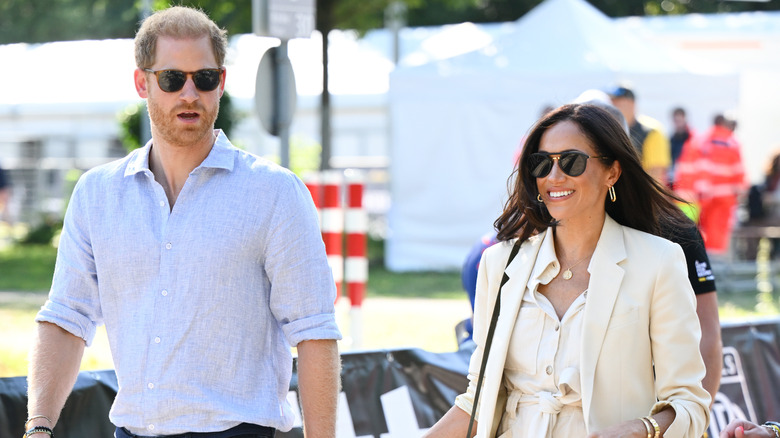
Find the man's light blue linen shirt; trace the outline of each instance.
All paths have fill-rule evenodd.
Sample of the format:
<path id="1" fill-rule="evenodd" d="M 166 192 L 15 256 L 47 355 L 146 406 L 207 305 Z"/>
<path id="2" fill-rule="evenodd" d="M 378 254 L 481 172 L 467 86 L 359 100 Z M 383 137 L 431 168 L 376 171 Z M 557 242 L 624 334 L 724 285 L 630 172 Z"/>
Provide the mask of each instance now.
<path id="1" fill-rule="evenodd" d="M 318 225 L 317 214 L 307 188 L 294 174 L 272 163 L 233 147 L 220 131 L 209 156 L 189 176 L 172 210 L 161 186 L 153 179 L 148 160 L 151 143 L 120 160 L 89 170 L 77 183 L 65 218 L 50 296 L 35 320 L 54 323 L 91 344 L 97 327 L 105 323 L 120 388 L 110 413 L 111 422 L 139 435 L 159 435 L 224 430 L 244 421 L 289 431 L 295 418 L 286 398 L 292 371 L 291 345 L 314 339 L 341 339 L 334 315 L 335 288 Z"/>

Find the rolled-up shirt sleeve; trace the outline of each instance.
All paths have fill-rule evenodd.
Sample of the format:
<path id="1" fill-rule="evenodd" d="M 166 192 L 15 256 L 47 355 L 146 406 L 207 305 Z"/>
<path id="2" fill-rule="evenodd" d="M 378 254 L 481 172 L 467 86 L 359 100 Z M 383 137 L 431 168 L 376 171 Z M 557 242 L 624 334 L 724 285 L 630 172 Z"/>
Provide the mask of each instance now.
<path id="1" fill-rule="evenodd" d="M 318 222 L 316 210 L 306 187 L 297 177 L 291 175 L 286 190 L 281 191 L 275 207 L 274 221 L 269 231 L 268 244 L 265 256 L 265 270 L 271 284 L 270 301 L 272 312 L 281 326 L 287 341 L 294 346 L 304 340 L 333 339 L 342 339 L 335 319 L 334 304 L 336 297 L 335 283 L 328 262 Z"/>
<path id="2" fill-rule="evenodd" d="M 55 324 L 74 335 L 83 339 L 89 347 L 92 343 L 98 326 L 102 324 L 102 314 L 100 306 L 96 269 L 89 236 L 89 218 L 85 206 L 87 195 L 82 179 L 77 183 L 67 210 L 59 243 L 57 259 L 48 300 L 36 316 L 36 322 L 47 322 Z"/>

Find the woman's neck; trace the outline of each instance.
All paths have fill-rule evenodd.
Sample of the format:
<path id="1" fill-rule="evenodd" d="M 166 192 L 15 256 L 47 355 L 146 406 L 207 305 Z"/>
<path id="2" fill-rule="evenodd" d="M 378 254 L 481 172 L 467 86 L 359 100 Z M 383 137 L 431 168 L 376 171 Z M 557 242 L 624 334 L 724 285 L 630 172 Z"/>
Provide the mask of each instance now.
<path id="1" fill-rule="evenodd" d="M 591 218 L 587 220 L 576 223 L 561 223 L 554 228 L 553 232 L 556 254 L 560 262 L 573 263 L 589 256 L 593 253 L 600 237 L 604 222 L 604 218 Z"/>

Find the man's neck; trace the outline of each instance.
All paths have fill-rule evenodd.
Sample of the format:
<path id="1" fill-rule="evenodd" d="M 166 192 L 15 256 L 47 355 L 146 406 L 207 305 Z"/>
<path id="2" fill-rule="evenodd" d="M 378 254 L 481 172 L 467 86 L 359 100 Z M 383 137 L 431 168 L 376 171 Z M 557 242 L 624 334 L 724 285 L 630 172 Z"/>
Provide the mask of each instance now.
<path id="1" fill-rule="evenodd" d="M 153 137 L 149 160 L 149 167 L 158 183 L 162 186 L 172 208 L 190 173 L 203 162 L 210 152 L 216 138 L 215 133 L 202 141 L 188 146 L 173 145 L 162 140 L 158 140 Z"/>

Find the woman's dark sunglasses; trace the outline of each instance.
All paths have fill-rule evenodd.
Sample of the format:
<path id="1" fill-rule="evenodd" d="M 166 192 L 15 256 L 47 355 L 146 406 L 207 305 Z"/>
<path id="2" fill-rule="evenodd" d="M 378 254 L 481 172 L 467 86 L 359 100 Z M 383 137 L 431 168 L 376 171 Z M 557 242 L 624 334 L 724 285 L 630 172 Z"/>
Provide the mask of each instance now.
<path id="1" fill-rule="evenodd" d="M 215 90 L 220 84 L 221 76 L 224 70 L 221 68 L 211 68 L 209 69 L 203 69 L 193 72 L 186 72 L 179 70 L 167 69 L 169 70 L 158 70 L 144 69 L 144 71 L 152 73 L 156 76 L 159 88 L 166 92 L 175 92 L 181 90 L 184 86 L 188 77 L 191 76 L 195 85 L 198 90 L 206 92 Z"/>
<path id="2" fill-rule="evenodd" d="M 604 159 L 609 157 L 603 156 L 590 156 L 580 151 L 566 151 L 559 153 L 552 153 L 542 152 L 532 153 L 529 158 L 530 168 L 530 174 L 536 178 L 542 178 L 547 176 L 551 171 L 556 160 L 560 169 L 567 175 L 573 177 L 579 176 L 585 172 L 588 158 L 595 158 Z"/>

